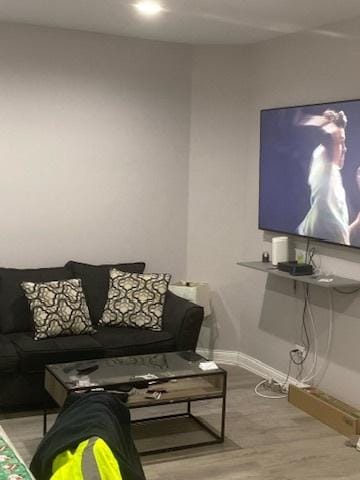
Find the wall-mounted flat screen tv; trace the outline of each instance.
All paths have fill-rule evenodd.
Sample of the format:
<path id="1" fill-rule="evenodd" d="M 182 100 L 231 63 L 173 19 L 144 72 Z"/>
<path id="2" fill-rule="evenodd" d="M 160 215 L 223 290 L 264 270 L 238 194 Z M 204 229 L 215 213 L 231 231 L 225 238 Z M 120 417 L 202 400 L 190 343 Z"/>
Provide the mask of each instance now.
<path id="1" fill-rule="evenodd" d="M 328 242 L 360 248 L 360 100 L 352 100 L 310 105 L 261 110 L 259 211 L 259 228 L 265 230 L 303 236 Z"/>

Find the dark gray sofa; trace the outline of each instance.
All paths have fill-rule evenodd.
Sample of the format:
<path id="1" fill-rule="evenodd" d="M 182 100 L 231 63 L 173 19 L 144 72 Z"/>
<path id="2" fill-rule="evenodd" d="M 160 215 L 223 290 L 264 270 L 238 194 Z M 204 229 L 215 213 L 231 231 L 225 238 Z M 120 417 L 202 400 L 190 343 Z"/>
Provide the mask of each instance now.
<path id="1" fill-rule="evenodd" d="M 126 271 L 141 273 L 145 267 L 145 263 L 116 264 L 95 266 L 71 261 L 65 267 L 27 270 L 0 268 L 0 408 L 40 405 L 44 401 L 46 394 L 44 387 L 44 366 L 49 363 L 66 362 L 96 358 L 188 350 L 195 350 L 203 317 L 203 308 L 167 291 L 164 310 L 162 331 L 153 331 L 142 329 L 119 327 L 96 327 L 97 332 L 92 335 L 63 336 L 38 340 L 33 339 L 31 316 L 28 303 L 20 285 L 22 281 L 47 281 L 71 278 L 81 278 L 92 321 L 95 326 L 101 316 L 107 297 L 109 269 L 113 267 Z"/>

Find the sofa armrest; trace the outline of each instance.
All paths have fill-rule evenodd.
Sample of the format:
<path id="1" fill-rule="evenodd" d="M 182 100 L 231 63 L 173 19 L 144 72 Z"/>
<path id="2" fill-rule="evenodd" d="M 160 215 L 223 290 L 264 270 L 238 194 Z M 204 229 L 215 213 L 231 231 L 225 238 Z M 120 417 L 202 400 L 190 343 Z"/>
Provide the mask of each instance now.
<path id="1" fill-rule="evenodd" d="M 204 316 L 204 311 L 203 307 L 197 305 L 168 291 L 166 297 L 164 308 L 163 323 L 163 329 L 173 334 L 176 342 L 176 347 L 178 351 L 195 350 L 199 335 L 201 326 Z"/>

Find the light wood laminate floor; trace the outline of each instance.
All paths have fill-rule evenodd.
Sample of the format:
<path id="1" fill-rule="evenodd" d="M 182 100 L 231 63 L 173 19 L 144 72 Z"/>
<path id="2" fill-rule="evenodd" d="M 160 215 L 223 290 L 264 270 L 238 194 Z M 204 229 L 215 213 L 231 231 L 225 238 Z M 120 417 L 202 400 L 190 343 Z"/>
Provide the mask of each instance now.
<path id="1" fill-rule="evenodd" d="M 260 378 L 238 367 L 225 366 L 229 373 L 226 424 L 226 443 L 204 447 L 200 447 L 157 455 L 142 457 L 145 472 L 148 480 L 238 480 L 246 479 L 277 480 L 333 480 L 360 480 L 360 454 L 354 449 L 345 446 L 345 438 L 291 405 L 285 400 L 269 400 L 257 397 L 253 389 Z M 42 417 L 38 415 L 25 415 L 20 418 L 2 418 L 1 423 L 26 461 L 30 460 L 41 438 Z M 215 401 L 198 403 L 193 410 L 210 424 L 216 425 L 220 405 Z M 168 441 L 163 431 L 157 438 L 165 446 Z"/>

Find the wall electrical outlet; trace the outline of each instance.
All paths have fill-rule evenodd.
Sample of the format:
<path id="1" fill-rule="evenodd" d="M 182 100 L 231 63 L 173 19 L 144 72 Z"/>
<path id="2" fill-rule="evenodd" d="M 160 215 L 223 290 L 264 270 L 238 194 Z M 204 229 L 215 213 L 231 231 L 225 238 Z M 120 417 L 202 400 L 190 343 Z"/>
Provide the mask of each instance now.
<path id="1" fill-rule="evenodd" d="M 295 350 L 298 350 L 299 354 L 302 358 L 304 358 L 306 354 L 306 350 L 305 346 L 301 345 L 295 344 Z"/>

